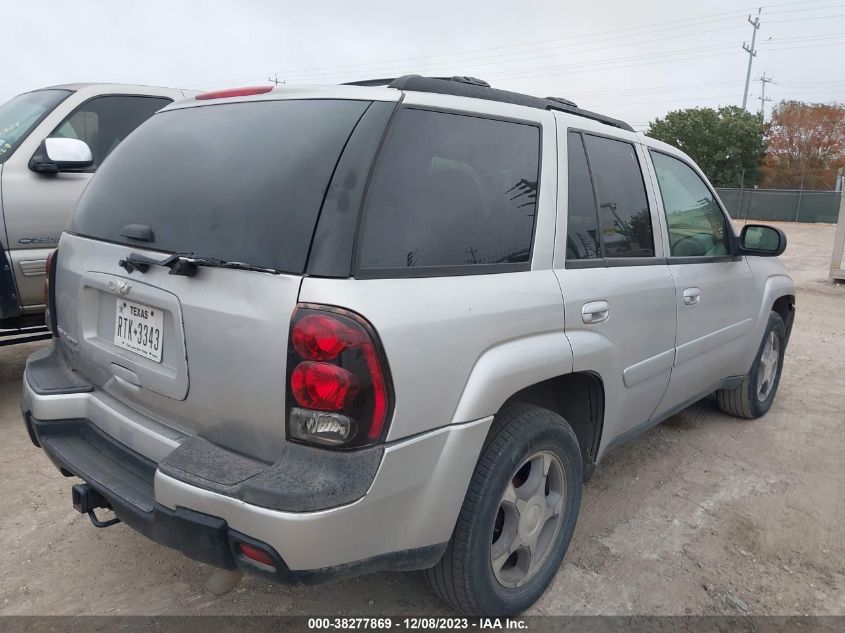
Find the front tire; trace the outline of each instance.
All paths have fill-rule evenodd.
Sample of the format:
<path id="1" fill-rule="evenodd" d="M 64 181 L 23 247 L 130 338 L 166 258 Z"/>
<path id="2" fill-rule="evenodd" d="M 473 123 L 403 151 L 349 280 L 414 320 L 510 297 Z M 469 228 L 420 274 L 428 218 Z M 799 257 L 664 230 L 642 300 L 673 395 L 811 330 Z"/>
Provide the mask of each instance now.
<path id="1" fill-rule="evenodd" d="M 716 399 L 721 410 L 730 415 L 750 419 L 761 417 L 770 409 L 775 397 L 782 371 L 786 342 L 786 329 L 782 318 L 775 312 L 771 312 L 759 350 L 751 369 L 740 385 L 732 389 L 716 390 Z"/>
<path id="2" fill-rule="evenodd" d="M 580 507 L 583 467 L 577 438 L 566 420 L 548 410 L 523 404 L 507 406 L 497 415 L 474 472 L 452 537 L 441 561 L 426 573 L 429 584 L 439 596 L 457 610 L 472 615 L 508 616 L 523 612 L 540 597 L 554 578 L 571 540 Z"/>

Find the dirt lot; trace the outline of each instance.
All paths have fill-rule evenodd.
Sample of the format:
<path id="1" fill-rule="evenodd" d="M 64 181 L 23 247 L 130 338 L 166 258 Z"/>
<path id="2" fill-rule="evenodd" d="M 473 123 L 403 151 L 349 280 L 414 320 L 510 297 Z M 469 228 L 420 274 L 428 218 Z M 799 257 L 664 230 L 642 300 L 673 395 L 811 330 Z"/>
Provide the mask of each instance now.
<path id="1" fill-rule="evenodd" d="M 706 399 L 609 455 L 585 489 L 581 516 L 570 551 L 552 587 L 530 612 L 549 614 L 845 614 L 845 362 L 845 285 L 836 286 L 826 281 L 834 229 L 829 225 L 782 225 L 791 240 L 785 259 L 798 285 L 798 313 L 778 397 L 770 413 L 759 421 L 732 420 Z M 70 484 L 27 439 L 19 414 L 20 377 L 26 356 L 40 344 L 0 348 L 0 460 L 3 484 L 0 494 L 0 614 L 399 614 L 446 613 L 417 574 L 379 574 L 331 585 L 308 588 L 274 586 L 247 576 L 232 593 L 217 598 L 202 587 L 210 569 L 146 540 L 122 525 L 99 531 L 70 507 Z"/>

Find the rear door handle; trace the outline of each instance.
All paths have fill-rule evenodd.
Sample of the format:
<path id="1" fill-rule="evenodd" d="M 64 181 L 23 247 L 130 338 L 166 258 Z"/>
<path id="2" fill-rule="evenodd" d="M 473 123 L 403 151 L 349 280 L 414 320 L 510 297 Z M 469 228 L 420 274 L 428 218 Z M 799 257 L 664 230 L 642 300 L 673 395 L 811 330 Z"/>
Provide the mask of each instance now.
<path id="1" fill-rule="evenodd" d="M 684 290 L 683 295 L 683 300 L 686 305 L 696 305 L 700 303 L 701 299 L 701 292 L 700 288 L 692 287 Z"/>
<path id="2" fill-rule="evenodd" d="M 587 303 L 582 307 L 582 319 L 585 324 L 596 324 L 607 320 L 609 316 L 609 306 L 608 301 L 595 301 Z"/>

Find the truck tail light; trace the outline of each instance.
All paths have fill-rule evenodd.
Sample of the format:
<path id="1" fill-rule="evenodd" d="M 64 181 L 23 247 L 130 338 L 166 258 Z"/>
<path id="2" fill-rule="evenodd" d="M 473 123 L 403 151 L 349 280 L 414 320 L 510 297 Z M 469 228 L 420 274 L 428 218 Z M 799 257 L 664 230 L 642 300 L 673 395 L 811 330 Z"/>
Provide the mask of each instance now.
<path id="1" fill-rule="evenodd" d="M 55 309 L 55 267 L 58 248 L 49 253 L 46 259 L 45 266 L 44 301 L 46 308 L 46 325 L 55 335 L 57 331 L 57 317 Z"/>
<path id="2" fill-rule="evenodd" d="M 389 372 L 383 350 L 374 329 L 364 318 L 350 311 L 321 305 L 299 304 L 292 317 L 289 337 L 287 431 L 290 440 L 341 448 L 356 448 L 377 443 L 385 437 L 391 400 Z"/>

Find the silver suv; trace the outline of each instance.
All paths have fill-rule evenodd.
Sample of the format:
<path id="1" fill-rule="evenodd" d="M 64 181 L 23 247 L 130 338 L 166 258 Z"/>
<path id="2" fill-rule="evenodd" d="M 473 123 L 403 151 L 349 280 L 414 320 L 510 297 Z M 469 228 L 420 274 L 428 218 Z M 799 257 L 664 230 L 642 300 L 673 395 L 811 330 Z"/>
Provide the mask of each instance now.
<path id="1" fill-rule="evenodd" d="M 777 259 L 787 241 L 778 229 L 748 224 L 737 239 L 722 205 L 698 167 L 679 150 L 639 135 L 623 122 L 577 108 L 570 101 L 499 91 L 471 78 L 436 79 L 410 75 L 381 86 L 280 87 L 206 93 L 158 112 L 117 148 L 89 185 L 51 263 L 49 287 L 53 344 L 29 357 L 21 406 L 29 434 L 64 474 L 84 480 L 73 487 L 73 504 L 99 527 L 119 520 L 158 542 L 219 568 L 246 570 L 277 581 L 307 583 L 376 571 L 426 569 L 432 588 L 460 612 L 511 615 L 527 608 L 543 593 L 561 564 L 578 516 L 582 487 L 607 451 L 711 393 L 730 415 L 761 417 L 773 404 L 793 317 L 794 286 Z"/>

